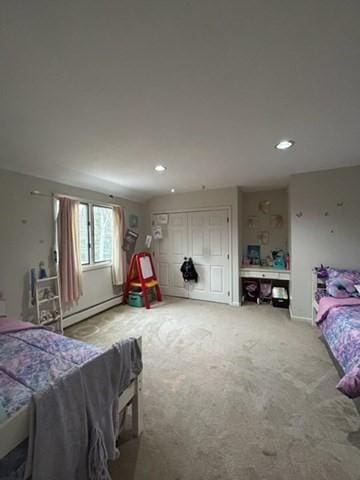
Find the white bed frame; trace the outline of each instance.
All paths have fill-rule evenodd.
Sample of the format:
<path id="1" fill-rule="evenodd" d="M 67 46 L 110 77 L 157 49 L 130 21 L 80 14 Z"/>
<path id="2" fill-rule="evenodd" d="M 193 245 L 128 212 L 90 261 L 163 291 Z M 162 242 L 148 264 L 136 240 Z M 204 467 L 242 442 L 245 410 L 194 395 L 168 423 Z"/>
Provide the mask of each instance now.
<path id="1" fill-rule="evenodd" d="M 314 269 L 312 272 L 312 325 L 315 325 L 316 316 L 319 309 L 319 305 L 315 298 L 315 294 L 316 290 L 320 287 L 324 287 L 325 286 L 325 282 L 323 279 L 319 279 L 316 271 Z"/>
<path id="2" fill-rule="evenodd" d="M 30 422 L 28 406 L 24 406 L 14 415 L 0 425 L 0 460 L 4 457 L 28 437 L 29 427 Z M 118 409 L 119 415 L 130 403 L 132 407 L 132 430 L 135 437 L 140 436 L 143 430 L 143 406 L 142 371 L 123 393 L 119 396 Z M 137 340 L 140 348 L 142 351 L 141 336 Z"/>

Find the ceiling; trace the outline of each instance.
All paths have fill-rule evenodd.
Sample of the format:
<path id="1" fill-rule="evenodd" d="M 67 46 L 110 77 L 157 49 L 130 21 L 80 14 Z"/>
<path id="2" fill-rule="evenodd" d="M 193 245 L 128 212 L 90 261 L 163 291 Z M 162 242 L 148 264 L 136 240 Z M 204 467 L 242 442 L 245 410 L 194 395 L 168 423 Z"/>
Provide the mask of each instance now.
<path id="1" fill-rule="evenodd" d="M 173 187 L 179 192 L 209 188 L 239 185 L 247 189 L 285 186 L 293 173 L 360 164 L 360 2 L 356 0 L 178 0 L 39 1 L 2 0 L 0 6 L 0 66 L 1 78 L 0 101 L 0 167 L 139 200 L 167 192 Z M 295 139 L 295 146 L 287 151 L 276 151 L 273 145 L 283 138 Z M 167 165 L 167 171 L 160 175 L 152 169 L 157 164 Z"/>

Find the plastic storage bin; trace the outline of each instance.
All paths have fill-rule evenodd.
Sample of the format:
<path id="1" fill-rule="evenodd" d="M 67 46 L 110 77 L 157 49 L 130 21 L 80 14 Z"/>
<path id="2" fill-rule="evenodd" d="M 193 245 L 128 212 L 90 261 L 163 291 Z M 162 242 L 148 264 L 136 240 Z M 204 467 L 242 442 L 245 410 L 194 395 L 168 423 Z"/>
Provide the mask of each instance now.
<path id="1" fill-rule="evenodd" d="M 144 307 L 144 303 L 143 294 L 141 291 L 130 291 L 128 297 L 128 303 L 130 306 L 137 307 Z M 149 289 L 148 294 L 148 298 L 151 303 L 155 298 L 155 294 L 153 289 Z"/>
<path id="2" fill-rule="evenodd" d="M 272 303 L 274 307 L 288 308 L 289 306 L 289 299 L 287 289 L 283 287 L 273 287 L 272 290 Z"/>

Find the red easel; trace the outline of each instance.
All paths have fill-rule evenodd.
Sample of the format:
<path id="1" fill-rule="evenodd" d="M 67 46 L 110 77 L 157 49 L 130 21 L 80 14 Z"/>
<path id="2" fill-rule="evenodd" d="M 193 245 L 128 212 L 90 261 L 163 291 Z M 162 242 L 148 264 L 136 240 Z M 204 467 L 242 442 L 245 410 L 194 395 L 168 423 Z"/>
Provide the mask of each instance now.
<path id="1" fill-rule="evenodd" d="M 139 252 L 132 256 L 128 272 L 124 295 L 124 302 L 126 303 L 128 299 L 128 295 L 131 287 L 140 287 L 143 294 L 144 304 L 148 310 L 150 307 L 150 303 L 148 297 L 148 288 L 155 288 L 156 292 L 156 297 L 158 301 L 162 301 L 162 297 L 158 280 L 157 280 L 152 258 L 148 252 Z"/>

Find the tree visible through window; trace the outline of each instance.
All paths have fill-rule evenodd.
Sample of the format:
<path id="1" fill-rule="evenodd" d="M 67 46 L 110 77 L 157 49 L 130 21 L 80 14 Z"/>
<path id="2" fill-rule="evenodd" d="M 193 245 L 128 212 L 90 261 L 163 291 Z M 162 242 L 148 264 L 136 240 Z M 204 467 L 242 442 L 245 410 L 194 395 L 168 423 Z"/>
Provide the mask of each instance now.
<path id="1" fill-rule="evenodd" d="M 112 208 L 108 207 L 84 203 L 80 203 L 79 214 L 80 246 L 81 264 L 84 265 L 107 262 L 111 262 L 112 258 Z"/>
<path id="2" fill-rule="evenodd" d="M 89 206 L 81 202 L 79 207 L 80 227 L 80 249 L 81 265 L 85 265 L 90 263 L 89 238 Z"/>
<path id="3" fill-rule="evenodd" d="M 94 242 L 94 262 L 96 263 L 100 262 L 111 261 L 112 257 L 112 208 L 99 206 L 93 206 L 93 220 Z"/>

